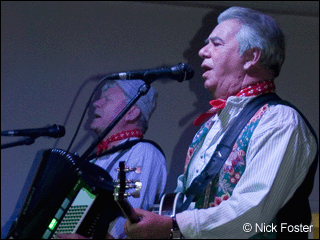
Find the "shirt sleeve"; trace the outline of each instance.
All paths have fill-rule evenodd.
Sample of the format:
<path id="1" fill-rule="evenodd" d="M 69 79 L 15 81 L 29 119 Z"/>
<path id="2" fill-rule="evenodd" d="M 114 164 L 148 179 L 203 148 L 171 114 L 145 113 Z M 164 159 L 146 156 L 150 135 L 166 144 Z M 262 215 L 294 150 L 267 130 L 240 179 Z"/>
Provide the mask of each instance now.
<path id="1" fill-rule="evenodd" d="M 126 167 L 134 168 L 138 166 L 141 167 L 141 173 L 130 172 L 126 174 L 126 178 L 131 180 L 138 179 L 142 184 L 142 186 L 139 198 L 128 197 L 128 201 L 132 206 L 134 208 L 140 208 L 146 210 L 155 203 L 155 201 L 159 200 L 164 191 L 166 183 L 167 176 L 166 161 L 162 153 L 155 147 L 149 143 L 138 143 L 135 147 L 124 155 L 121 159 L 121 161 L 125 161 Z M 126 219 L 120 216 L 116 221 L 114 226 L 110 232 L 111 235 L 116 238 L 126 238 L 126 235 L 124 233 L 124 224 Z M 135 190 L 133 189 L 126 191 L 128 192 L 132 192 Z"/>
<path id="2" fill-rule="evenodd" d="M 315 156 L 317 147 L 313 136 L 302 119 L 293 108 L 285 106 L 278 105 L 270 108 L 261 119 L 250 140 L 247 152 L 246 163 L 246 168 L 238 183 L 234 189 L 231 197 L 217 206 L 206 209 L 200 209 L 188 210 L 181 213 L 177 214 L 176 219 L 182 233 L 186 238 L 248 238 L 258 233 L 255 228 L 256 224 L 269 224 L 279 210 L 292 196 L 295 191 L 304 179 Z M 250 224 L 254 227 L 251 232 L 244 232 L 245 224 Z"/>

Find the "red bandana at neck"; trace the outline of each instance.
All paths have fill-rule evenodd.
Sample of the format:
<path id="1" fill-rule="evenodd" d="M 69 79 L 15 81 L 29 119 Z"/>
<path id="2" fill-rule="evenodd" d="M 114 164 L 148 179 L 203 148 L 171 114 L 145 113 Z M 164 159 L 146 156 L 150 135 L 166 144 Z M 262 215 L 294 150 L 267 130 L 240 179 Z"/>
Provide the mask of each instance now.
<path id="1" fill-rule="evenodd" d="M 275 90 L 275 86 L 273 81 L 269 80 L 266 81 L 257 83 L 253 85 L 247 87 L 243 89 L 234 96 L 238 97 L 243 96 L 255 96 L 266 93 L 271 92 Z M 212 107 L 211 109 L 197 117 L 194 121 L 194 126 L 198 126 L 202 124 L 207 118 L 212 116 L 214 115 L 220 110 L 224 108 L 226 104 L 226 100 L 220 99 L 215 99 L 217 100 L 213 100 L 209 101 L 209 103 Z"/>
<path id="2" fill-rule="evenodd" d="M 126 139 L 132 137 L 137 137 L 141 139 L 143 138 L 143 134 L 141 130 L 137 129 L 132 129 L 134 130 L 129 130 L 114 134 L 109 138 L 105 140 L 101 141 L 101 142 L 97 147 L 97 155 L 108 149 L 108 144 L 115 141 Z"/>

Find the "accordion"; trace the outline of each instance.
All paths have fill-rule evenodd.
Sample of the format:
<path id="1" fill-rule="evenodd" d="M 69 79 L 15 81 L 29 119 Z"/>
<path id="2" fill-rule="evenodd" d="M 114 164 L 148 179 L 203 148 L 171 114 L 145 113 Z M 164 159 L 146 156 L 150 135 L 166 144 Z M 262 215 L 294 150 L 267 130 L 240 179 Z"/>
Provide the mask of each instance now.
<path id="1" fill-rule="evenodd" d="M 122 213 L 114 200 L 113 193 L 115 184 L 108 172 L 98 166 L 88 162 L 81 164 L 79 156 L 66 152 L 60 149 L 47 149 L 43 154 L 39 165 L 21 210 L 16 221 L 12 226 L 6 239 L 54 239 L 57 233 L 70 233 L 75 232 L 86 237 L 101 238 L 105 238 L 108 228 L 109 223 Z"/>

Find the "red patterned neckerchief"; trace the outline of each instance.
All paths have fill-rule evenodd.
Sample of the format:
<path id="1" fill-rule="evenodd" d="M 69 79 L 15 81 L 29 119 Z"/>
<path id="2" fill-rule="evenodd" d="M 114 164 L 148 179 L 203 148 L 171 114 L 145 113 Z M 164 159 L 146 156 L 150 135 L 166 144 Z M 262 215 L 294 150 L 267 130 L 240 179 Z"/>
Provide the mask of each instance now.
<path id="1" fill-rule="evenodd" d="M 260 82 L 253 85 L 251 85 L 243 89 L 234 96 L 238 97 L 243 96 L 254 96 L 274 91 L 275 90 L 275 86 L 273 81 L 271 80 L 265 80 L 267 81 Z M 208 112 L 203 113 L 194 120 L 194 126 L 198 126 L 202 124 L 207 118 L 212 116 L 214 115 L 220 110 L 224 108 L 226 104 L 226 100 L 220 99 L 215 99 L 217 100 L 213 100 L 209 101 L 209 104 L 213 107 L 207 111 Z"/>
<path id="2" fill-rule="evenodd" d="M 141 130 L 137 129 L 132 129 L 134 130 L 129 130 L 120 132 L 113 135 L 109 138 L 100 142 L 100 143 L 97 147 L 97 155 L 98 155 L 109 148 L 108 147 L 109 143 L 120 140 L 126 139 L 132 137 L 137 137 L 141 139 L 143 138 L 143 134 Z"/>

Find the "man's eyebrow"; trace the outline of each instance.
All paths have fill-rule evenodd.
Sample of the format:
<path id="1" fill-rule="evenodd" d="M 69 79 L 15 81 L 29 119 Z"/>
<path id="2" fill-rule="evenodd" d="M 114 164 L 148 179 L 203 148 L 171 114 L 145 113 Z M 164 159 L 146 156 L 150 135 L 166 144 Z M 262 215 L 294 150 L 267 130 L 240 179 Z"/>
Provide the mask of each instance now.
<path id="1" fill-rule="evenodd" d="M 205 40 L 205 44 L 208 44 L 210 40 L 211 42 L 212 40 L 212 42 L 217 40 L 222 42 L 223 43 L 225 42 L 220 38 L 216 36 L 212 37 L 210 37 Z"/>

